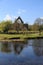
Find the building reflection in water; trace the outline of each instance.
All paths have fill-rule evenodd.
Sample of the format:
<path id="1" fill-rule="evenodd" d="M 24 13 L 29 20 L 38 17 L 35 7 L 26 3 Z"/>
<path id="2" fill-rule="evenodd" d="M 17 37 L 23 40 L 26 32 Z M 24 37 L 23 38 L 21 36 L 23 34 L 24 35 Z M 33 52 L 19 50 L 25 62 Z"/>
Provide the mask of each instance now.
<path id="1" fill-rule="evenodd" d="M 22 52 L 23 48 L 27 46 L 27 42 L 1 42 L 0 47 L 1 50 L 0 51 L 3 52 L 7 53 L 10 52 L 14 52 L 16 54 L 20 54 Z"/>
<path id="2" fill-rule="evenodd" d="M 23 44 L 15 43 L 14 46 L 14 50 L 16 54 L 20 54 L 24 47 L 24 45 Z"/>
<path id="3" fill-rule="evenodd" d="M 38 56 L 43 56 L 43 39 L 35 39 L 33 43 L 33 47 L 34 53 Z"/>

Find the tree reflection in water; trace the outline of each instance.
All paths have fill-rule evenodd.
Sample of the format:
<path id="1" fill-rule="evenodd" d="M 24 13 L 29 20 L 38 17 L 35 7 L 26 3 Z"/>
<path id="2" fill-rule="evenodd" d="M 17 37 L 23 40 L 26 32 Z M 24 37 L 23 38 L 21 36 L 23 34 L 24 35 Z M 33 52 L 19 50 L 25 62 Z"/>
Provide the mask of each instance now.
<path id="1" fill-rule="evenodd" d="M 38 56 L 42 56 L 43 54 L 43 39 L 35 39 L 33 43 L 33 45 L 34 53 Z"/>
<path id="2" fill-rule="evenodd" d="M 2 42 L 1 45 L 1 52 L 11 52 L 10 46 L 9 42 Z"/>
<path id="3" fill-rule="evenodd" d="M 6 53 L 11 52 L 12 52 L 12 51 L 16 53 L 14 54 L 20 54 L 25 46 L 27 46 L 27 42 L 2 42 L 1 45 L 1 52 L 8 52 Z"/>

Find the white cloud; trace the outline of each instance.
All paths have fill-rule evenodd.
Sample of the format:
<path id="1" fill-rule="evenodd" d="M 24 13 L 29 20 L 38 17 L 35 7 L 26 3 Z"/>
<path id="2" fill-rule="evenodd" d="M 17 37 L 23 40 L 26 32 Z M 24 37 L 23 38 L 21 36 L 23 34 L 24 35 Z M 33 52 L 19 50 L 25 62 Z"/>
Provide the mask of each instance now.
<path id="1" fill-rule="evenodd" d="M 25 11 L 27 10 L 22 10 L 23 13 L 27 12 Z"/>
<path id="2" fill-rule="evenodd" d="M 10 16 L 8 13 L 3 20 L 6 20 L 4 21 L 9 20 L 13 20 L 19 18 L 16 16 Z"/>
<path id="3" fill-rule="evenodd" d="M 19 18 L 17 16 L 13 16 L 14 19 Z"/>
<path id="4" fill-rule="evenodd" d="M 26 10 L 22 9 L 18 9 L 17 14 L 21 14 L 26 12 Z"/>
<path id="5" fill-rule="evenodd" d="M 20 14 L 23 13 L 19 11 L 16 13 Z"/>
<path id="6" fill-rule="evenodd" d="M 11 20 L 12 19 L 10 15 L 8 14 L 7 14 L 4 19 L 5 20 Z"/>
<path id="7" fill-rule="evenodd" d="M 40 17 L 40 19 L 43 19 L 43 17 Z"/>

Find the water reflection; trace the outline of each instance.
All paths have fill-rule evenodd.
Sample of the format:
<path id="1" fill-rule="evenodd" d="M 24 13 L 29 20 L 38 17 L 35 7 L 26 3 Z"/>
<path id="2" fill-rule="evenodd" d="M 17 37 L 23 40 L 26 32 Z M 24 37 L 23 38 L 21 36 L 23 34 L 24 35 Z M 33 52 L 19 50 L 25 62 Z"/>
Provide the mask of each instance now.
<path id="1" fill-rule="evenodd" d="M 11 52 L 10 45 L 8 42 L 5 42 L 1 43 L 1 52 Z"/>
<path id="2" fill-rule="evenodd" d="M 32 44 L 32 48 L 35 54 L 35 55 L 40 56 L 42 56 L 43 54 L 43 39 L 36 39 L 34 40 L 29 40 L 25 42 L 1 42 L 0 45 L 0 51 L 3 52 L 8 53 L 12 53 L 12 52 L 16 54 L 20 54 L 25 47 L 27 46 L 28 49 Z M 30 41 L 31 41 L 31 42 L 30 43 Z"/>
<path id="3" fill-rule="evenodd" d="M 32 45 L 33 45 L 33 49 L 35 54 L 38 56 L 43 56 L 43 39 L 35 39 Z"/>
<path id="4" fill-rule="evenodd" d="M 27 46 L 27 42 L 1 42 L 0 45 L 0 51 L 3 52 L 9 53 L 10 51 L 11 53 L 14 52 L 16 54 L 20 54 L 25 46 Z"/>
<path id="5" fill-rule="evenodd" d="M 43 65 L 43 39 L 35 39 L 33 40 L 29 40 L 25 42 L 0 42 L 0 65 L 41 65 L 42 62 L 42 65 Z M 2 64 L 2 62 L 3 62 L 3 63 Z"/>
<path id="6" fill-rule="evenodd" d="M 22 44 L 16 44 L 15 42 L 14 46 L 14 50 L 16 54 L 20 54 L 24 47 L 24 45 Z"/>

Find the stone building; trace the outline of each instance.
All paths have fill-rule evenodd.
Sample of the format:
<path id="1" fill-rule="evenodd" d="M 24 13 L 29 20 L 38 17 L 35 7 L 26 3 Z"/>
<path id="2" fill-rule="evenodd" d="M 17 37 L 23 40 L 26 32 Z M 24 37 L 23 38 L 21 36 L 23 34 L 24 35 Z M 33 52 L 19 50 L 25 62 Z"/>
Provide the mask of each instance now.
<path id="1" fill-rule="evenodd" d="M 24 24 L 24 23 L 20 16 L 15 20 L 15 21 L 13 25 L 13 29 L 19 31 L 17 30 L 22 31 L 24 30 L 24 31 L 28 30 L 28 24 Z"/>

